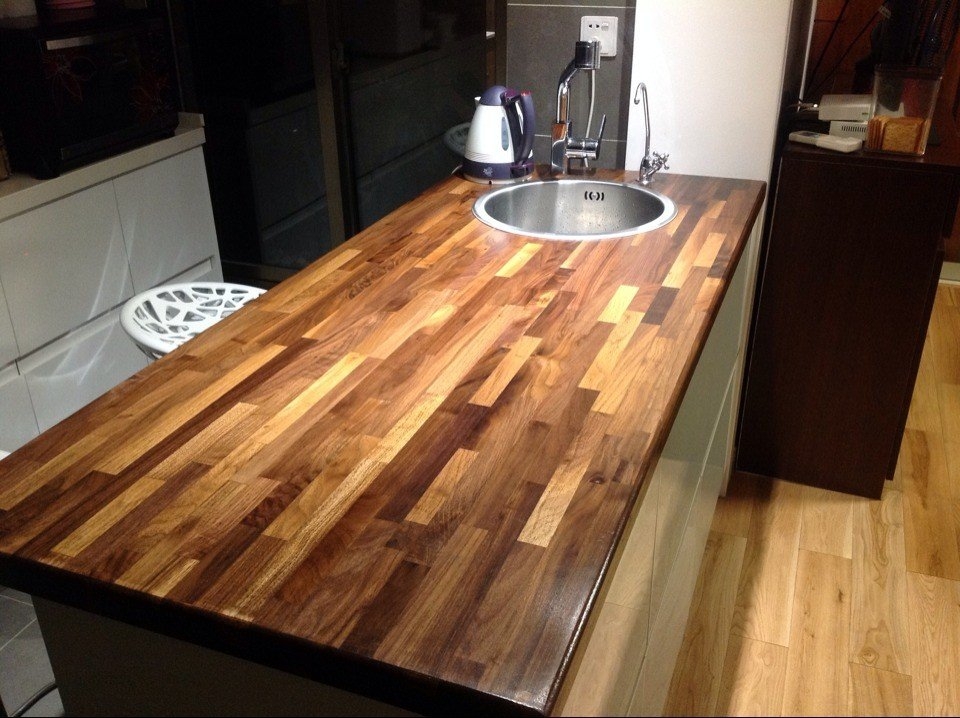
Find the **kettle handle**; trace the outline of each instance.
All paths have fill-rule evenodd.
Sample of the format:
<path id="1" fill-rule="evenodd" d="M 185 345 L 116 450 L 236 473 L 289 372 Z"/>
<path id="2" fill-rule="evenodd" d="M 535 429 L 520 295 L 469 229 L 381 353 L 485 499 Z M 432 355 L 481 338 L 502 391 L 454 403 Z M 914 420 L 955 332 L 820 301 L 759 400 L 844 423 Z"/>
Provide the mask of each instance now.
<path id="1" fill-rule="evenodd" d="M 516 164 L 522 164 L 527 160 L 533 148 L 535 133 L 535 117 L 534 106 L 531 91 L 518 92 L 509 88 L 503 95 L 504 106 L 518 111 L 523 121 L 521 131 L 515 115 L 513 117 L 508 111 L 508 119 L 512 132 L 515 127 L 517 132 L 513 132 L 513 139 L 515 150 L 514 159 Z"/>

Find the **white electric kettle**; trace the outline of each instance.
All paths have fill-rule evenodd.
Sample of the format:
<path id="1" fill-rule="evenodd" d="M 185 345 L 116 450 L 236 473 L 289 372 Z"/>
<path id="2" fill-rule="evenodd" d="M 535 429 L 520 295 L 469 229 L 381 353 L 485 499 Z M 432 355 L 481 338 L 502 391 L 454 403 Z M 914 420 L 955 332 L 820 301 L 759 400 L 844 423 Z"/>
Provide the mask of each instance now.
<path id="1" fill-rule="evenodd" d="M 480 97 L 466 140 L 462 170 L 464 177 L 473 181 L 491 184 L 514 182 L 529 176 L 533 170 L 532 152 L 535 130 L 535 120 L 532 96 L 529 91 L 520 92 L 499 85 L 488 88 Z"/>

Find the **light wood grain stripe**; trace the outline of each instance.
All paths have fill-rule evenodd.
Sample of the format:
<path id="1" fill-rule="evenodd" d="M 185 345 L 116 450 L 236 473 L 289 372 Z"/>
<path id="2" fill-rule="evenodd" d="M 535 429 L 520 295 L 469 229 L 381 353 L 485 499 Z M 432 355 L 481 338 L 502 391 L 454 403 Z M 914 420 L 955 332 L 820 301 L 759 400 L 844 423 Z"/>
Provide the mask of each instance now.
<path id="1" fill-rule="evenodd" d="M 636 336 L 631 363 L 618 365 L 615 371 L 606 373 L 606 378 L 599 387 L 600 391 L 591 409 L 596 412 L 611 415 L 615 414 L 628 394 L 635 388 L 638 381 L 642 382 L 646 371 L 657 365 L 670 350 L 670 344 L 655 339 L 658 329 L 657 325 L 643 324 L 641 318 L 641 324 L 635 332 Z"/>
<path id="2" fill-rule="evenodd" d="M 234 405 L 205 428 L 178 448 L 159 464 L 148 472 L 146 476 L 153 479 L 164 480 L 180 471 L 190 462 L 201 456 L 257 409 L 256 405 L 242 402 Z"/>
<path id="3" fill-rule="evenodd" d="M 58 553 L 69 556 L 76 556 L 164 484 L 161 480 L 144 477 L 137 481 L 53 548 Z"/>
<path id="4" fill-rule="evenodd" d="M 706 211 L 703 216 L 713 219 L 716 219 L 720 217 L 726 205 L 726 200 L 711 200 Z"/>
<path id="5" fill-rule="evenodd" d="M 414 334 L 428 325 L 435 326 L 438 318 L 449 318 L 450 312 L 438 316 L 438 311 L 449 306 L 449 301 L 453 293 L 449 291 L 425 292 L 417 301 L 409 303 L 397 312 L 392 313 L 383 321 L 363 340 L 355 348 L 356 352 L 380 359 L 385 359 Z"/>
<path id="6" fill-rule="evenodd" d="M 701 218 L 688 240 L 683 246 L 662 284 L 665 287 L 679 289 L 683 287 L 709 235 L 709 230 L 713 224 L 713 219 Z"/>
<path id="7" fill-rule="evenodd" d="M 428 388 L 427 393 L 447 396 L 454 389 L 462 378 L 487 351 L 511 324 L 529 311 L 524 307 L 509 305 L 499 309 L 489 320 L 473 324 L 471 328 L 478 330 L 471 336 L 469 331 L 464 332 L 464 337 L 458 345 L 437 359 L 443 369 Z"/>
<path id="8" fill-rule="evenodd" d="M 155 596 L 163 597 L 179 583 L 200 561 L 193 558 L 186 558 L 178 562 L 173 564 L 155 579 L 155 580 L 147 590 Z"/>
<path id="9" fill-rule="evenodd" d="M 783 481 L 772 481 L 768 494 L 757 496 L 752 508 L 747 548 L 745 553 L 732 632 L 745 637 L 790 647 L 792 608 L 796 584 L 802 505 L 800 485 Z"/>
<path id="10" fill-rule="evenodd" d="M 230 615 L 247 616 L 258 609 L 283 580 L 296 570 L 313 548 L 340 519 L 388 464 L 442 403 L 445 397 L 440 395 L 428 394 L 406 414 L 395 425 L 370 455 L 361 460 L 353 471 L 341 482 L 309 520 L 292 539 L 286 543 L 270 565 L 248 588 L 234 606 L 227 609 Z"/>
<path id="11" fill-rule="evenodd" d="M 536 350 L 541 343 L 542 339 L 524 335 L 513 345 L 508 353 L 487 378 L 470 400 L 473 404 L 489 407 L 493 405 L 506 387 Z"/>
<path id="12" fill-rule="evenodd" d="M 527 243 L 516 253 L 497 271 L 495 276 L 508 278 L 513 276 L 523 268 L 542 247 L 542 244 L 532 243 Z"/>
<path id="13" fill-rule="evenodd" d="M 7 486 L 0 494 L 0 509 L 7 510 L 26 498 L 39 489 L 68 468 L 74 466 L 97 448 L 104 442 L 103 438 L 92 435 L 88 435 L 76 443 L 68 446 L 63 450 L 32 473 L 27 474 Z"/>
<path id="14" fill-rule="evenodd" d="M 453 455 L 436 477 L 407 516 L 405 520 L 427 525 L 447 499 L 451 495 L 478 455 L 476 451 L 460 448 Z"/>
<path id="15" fill-rule="evenodd" d="M 673 237 L 685 218 L 690 206 L 681 204 L 677 206 L 677 215 L 664 229 L 668 236 Z M 631 240 L 631 246 L 639 246 L 646 240 L 647 234 L 639 234 Z"/>
<path id="16" fill-rule="evenodd" d="M 707 235 L 707 238 L 694 261 L 694 266 L 708 269 L 712 267 L 726 238 L 727 234 L 716 232 L 712 232 Z"/>
<path id="17" fill-rule="evenodd" d="M 277 481 L 260 478 L 255 481 L 245 484 L 228 481 L 214 487 L 208 486 L 203 500 L 190 507 L 173 529 L 162 533 L 149 550 L 118 579 L 118 583 L 132 588 L 155 585 L 157 581 L 161 581 L 172 560 L 185 552 L 184 548 L 192 544 L 195 551 L 200 550 L 245 515 L 277 486 Z"/>
<path id="18" fill-rule="evenodd" d="M 583 260 L 584 256 L 588 253 L 593 245 L 588 242 L 582 242 L 576 246 L 576 247 L 561 265 L 560 269 L 569 270 L 577 268 Z"/>
<path id="19" fill-rule="evenodd" d="M 306 487 L 264 530 L 263 534 L 286 541 L 293 538 L 309 519 L 320 507 L 347 471 L 338 471 L 341 464 L 341 456 L 366 456 L 375 450 L 382 437 L 362 435 L 346 440 L 341 438 L 332 440 L 329 456 L 324 462 L 318 475 L 312 478 Z"/>
<path id="20" fill-rule="evenodd" d="M 550 479 L 544 491 L 519 536 L 517 540 L 544 547 L 548 546 L 578 488 L 603 437 L 607 421 L 599 415 L 591 414 L 582 435 L 577 438 Z"/>
<path id="21" fill-rule="evenodd" d="M 644 312 L 628 311 L 624 312 L 622 319 L 613 329 L 579 384 L 580 388 L 600 391 L 607 383 L 609 379 L 617 370 L 617 364 L 618 360 L 641 324 L 644 316 Z"/>
<path id="22" fill-rule="evenodd" d="M 604 322 L 618 324 L 623 318 L 625 313 L 639 290 L 639 287 L 626 285 L 621 285 L 614 294 L 598 318 L 598 322 Z"/>
<path id="23" fill-rule="evenodd" d="M 321 401 L 338 385 L 364 362 L 365 356 L 351 352 L 345 355 L 270 419 L 245 442 L 232 451 L 212 468 L 207 478 L 213 482 L 222 481 L 234 476 L 254 457 L 295 424 L 312 408 Z M 243 481 L 243 475 L 237 479 Z"/>
<path id="24" fill-rule="evenodd" d="M 201 390 L 194 397 L 184 397 L 182 403 L 171 405 L 152 426 L 144 427 L 142 432 L 132 441 L 104 459 L 97 468 L 103 472 L 116 474 L 126 468 L 148 450 L 179 429 L 183 422 L 183 417 L 195 415 L 212 404 L 283 351 L 286 347 L 278 345 L 271 345 L 263 349 Z"/>
<path id="25" fill-rule="evenodd" d="M 478 221 L 470 221 L 419 261 L 415 266 L 420 269 L 426 269 L 431 267 L 439 261 L 449 256 L 451 250 L 457 246 L 465 236 L 469 234 L 477 228 Z"/>
<path id="26" fill-rule="evenodd" d="M 698 581 L 693 597 L 684 641 L 677 658 L 672 685 L 665 711 L 665 715 L 713 715 L 721 688 L 720 679 L 725 661 L 730 629 L 738 587 L 738 579 L 746 544 L 745 538 L 711 533 L 707 540 Z M 681 685 L 693 686 L 693 690 L 681 692 L 675 688 Z"/>

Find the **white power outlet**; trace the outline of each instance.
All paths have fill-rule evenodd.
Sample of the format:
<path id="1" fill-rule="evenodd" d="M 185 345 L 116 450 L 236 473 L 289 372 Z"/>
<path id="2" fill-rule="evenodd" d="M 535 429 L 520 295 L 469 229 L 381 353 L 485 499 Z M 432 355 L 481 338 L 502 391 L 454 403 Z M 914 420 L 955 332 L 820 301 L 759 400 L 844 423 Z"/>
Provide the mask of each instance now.
<path id="1" fill-rule="evenodd" d="M 617 38 L 618 16 L 582 16 L 580 28 L 580 40 L 585 41 L 600 40 L 600 57 L 612 57 L 617 55 Z"/>

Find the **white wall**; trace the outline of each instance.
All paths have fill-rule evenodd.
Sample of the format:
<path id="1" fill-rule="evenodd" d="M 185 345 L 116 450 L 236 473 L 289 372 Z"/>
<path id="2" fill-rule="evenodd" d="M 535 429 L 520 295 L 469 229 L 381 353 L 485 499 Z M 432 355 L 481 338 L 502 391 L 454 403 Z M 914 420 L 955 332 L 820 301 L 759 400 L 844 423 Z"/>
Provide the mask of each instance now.
<path id="1" fill-rule="evenodd" d="M 648 87 L 651 121 L 651 150 L 670 153 L 669 172 L 763 180 L 769 180 L 791 12 L 792 0 L 637 0 L 631 94 L 642 80 Z M 642 106 L 632 104 L 628 128 L 626 168 L 637 170 L 644 152 L 644 127 Z"/>

